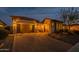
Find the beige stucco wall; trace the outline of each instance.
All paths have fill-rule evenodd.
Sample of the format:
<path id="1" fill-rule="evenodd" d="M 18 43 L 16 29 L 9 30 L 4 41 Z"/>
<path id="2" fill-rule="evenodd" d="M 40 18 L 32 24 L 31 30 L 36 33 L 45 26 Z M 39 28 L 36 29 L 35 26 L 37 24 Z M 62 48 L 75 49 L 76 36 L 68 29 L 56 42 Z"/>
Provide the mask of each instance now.
<path id="1" fill-rule="evenodd" d="M 45 19 L 44 23 L 46 31 L 50 33 L 52 32 L 52 23 L 51 19 L 47 18 L 49 19 Z"/>
<path id="2" fill-rule="evenodd" d="M 79 25 L 74 25 L 70 27 L 70 30 L 75 31 L 73 30 L 78 31 L 79 31 Z"/>
<path id="3" fill-rule="evenodd" d="M 25 20 L 18 18 L 14 18 L 13 21 L 12 25 L 13 27 L 13 32 L 16 33 L 17 33 L 17 24 L 20 24 L 20 30 L 22 33 L 27 32 L 31 32 L 31 28 L 32 30 L 31 25 L 35 25 L 36 22 L 34 21 Z"/>
<path id="4" fill-rule="evenodd" d="M 70 30 L 71 31 L 79 31 L 79 25 L 69 25 L 71 26 L 65 25 L 64 28 Z M 71 29 L 69 29 L 69 28 L 70 28 Z"/>

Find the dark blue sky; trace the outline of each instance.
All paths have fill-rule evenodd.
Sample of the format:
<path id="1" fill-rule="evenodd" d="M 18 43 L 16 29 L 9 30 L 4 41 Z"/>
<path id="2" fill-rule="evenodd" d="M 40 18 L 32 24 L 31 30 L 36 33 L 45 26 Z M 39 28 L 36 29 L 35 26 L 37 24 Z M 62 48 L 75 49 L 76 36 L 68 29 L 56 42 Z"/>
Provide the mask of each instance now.
<path id="1" fill-rule="evenodd" d="M 49 17 L 53 19 L 57 19 L 60 20 L 60 16 L 59 13 L 61 8 L 54 8 L 56 7 L 52 8 L 48 7 L 49 8 L 45 8 L 37 7 L 39 8 L 35 7 L 0 7 L 0 19 L 6 23 L 6 24 L 10 25 L 11 24 L 11 20 L 10 16 L 16 15 L 17 16 L 24 16 L 36 19 L 40 21 L 42 21 L 44 18 Z"/>

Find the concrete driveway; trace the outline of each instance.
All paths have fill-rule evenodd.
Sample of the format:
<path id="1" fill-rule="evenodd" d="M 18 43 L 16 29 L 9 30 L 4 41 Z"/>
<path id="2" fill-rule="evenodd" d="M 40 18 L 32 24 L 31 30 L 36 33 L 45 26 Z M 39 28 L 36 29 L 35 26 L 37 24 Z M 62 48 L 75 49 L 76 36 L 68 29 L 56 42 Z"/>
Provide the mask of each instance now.
<path id="1" fill-rule="evenodd" d="M 26 33 L 24 34 L 16 34 L 14 38 L 13 49 L 13 51 L 22 52 L 49 52 L 53 51 L 51 52 L 56 51 L 61 52 L 62 51 L 66 51 L 72 47 L 72 45 L 59 40 L 52 38 L 47 35 L 47 33 Z"/>

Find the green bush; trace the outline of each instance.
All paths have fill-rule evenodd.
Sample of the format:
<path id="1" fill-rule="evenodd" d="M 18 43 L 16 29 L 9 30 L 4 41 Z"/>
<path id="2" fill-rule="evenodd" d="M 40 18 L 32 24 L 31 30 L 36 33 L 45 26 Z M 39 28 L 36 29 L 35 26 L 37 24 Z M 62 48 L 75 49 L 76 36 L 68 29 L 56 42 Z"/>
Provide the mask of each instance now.
<path id="1" fill-rule="evenodd" d="M 0 29 L 0 40 L 1 40 L 5 39 L 8 35 L 10 33 L 8 31 L 4 29 Z"/>

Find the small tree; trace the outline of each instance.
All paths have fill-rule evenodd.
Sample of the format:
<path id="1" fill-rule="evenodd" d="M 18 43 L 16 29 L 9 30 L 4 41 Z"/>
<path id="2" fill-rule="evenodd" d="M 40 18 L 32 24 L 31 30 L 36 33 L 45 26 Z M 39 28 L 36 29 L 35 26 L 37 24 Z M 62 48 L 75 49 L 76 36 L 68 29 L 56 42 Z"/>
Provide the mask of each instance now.
<path id="1" fill-rule="evenodd" d="M 64 24 L 65 24 L 67 17 L 67 12 L 66 8 L 64 8 L 60 10 L 61 19 L 63 19 Z"/>
<path id="2" fill-rule="evenodd" d="M 61 14 L 60 12 L 62 19 L 63 17 L 64 23 L 69 25 L 69 29 L 70 31 L 70 26 L 72 23 L 72 21 L 76 20 L 78 18 L 79 14 L 77 13 L 79 13 L 76 8 L 63 8 L 65 9 L 61 9 Z"/>

